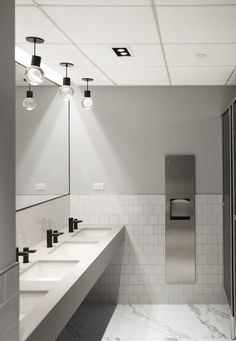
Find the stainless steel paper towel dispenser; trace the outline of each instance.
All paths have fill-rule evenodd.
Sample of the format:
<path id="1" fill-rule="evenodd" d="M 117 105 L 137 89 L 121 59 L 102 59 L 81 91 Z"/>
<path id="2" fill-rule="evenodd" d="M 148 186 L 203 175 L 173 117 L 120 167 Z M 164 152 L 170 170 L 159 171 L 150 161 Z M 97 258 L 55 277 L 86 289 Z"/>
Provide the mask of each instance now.
<path id="1" fill-rule="evenodd" d="M 165 196 L 166 212 L 165 216 L 166 220 L 166 239 L 165 243 L 166 249 L 166 283 L 177 283 L 186 284 L 195 283 L 195 270 L 196 266 L 195 245 L 195 159 L 194 155 L 167 155 L 165 158 Z"/>

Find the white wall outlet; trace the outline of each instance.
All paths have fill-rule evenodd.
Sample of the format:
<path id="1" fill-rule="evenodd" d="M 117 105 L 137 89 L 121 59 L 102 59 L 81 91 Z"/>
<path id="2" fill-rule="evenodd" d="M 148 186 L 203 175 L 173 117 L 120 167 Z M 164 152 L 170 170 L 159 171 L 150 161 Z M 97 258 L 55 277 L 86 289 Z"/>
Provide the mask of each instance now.
<path id="1" fill-rule="evenodd" d="M 46 183 L 35 183 L 35 190 L 38 191 L 46 191 Z"/>
<path id="2" fill-rule="evenodd" d="M 93 183 L 93 190 L 96 191 L 104 191 L 104 183 Z"/>

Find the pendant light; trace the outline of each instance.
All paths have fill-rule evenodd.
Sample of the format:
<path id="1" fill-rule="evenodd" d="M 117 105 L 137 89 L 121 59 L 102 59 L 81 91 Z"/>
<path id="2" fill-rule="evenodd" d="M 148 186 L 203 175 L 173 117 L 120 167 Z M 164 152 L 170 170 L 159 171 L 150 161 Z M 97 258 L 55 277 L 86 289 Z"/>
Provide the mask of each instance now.
<path id="1" fill-rule="evenodd" d="M 41 61 L 41 57 L 36 55 L 36 44 L 40 44 L 44 43 L 44 40 L 42 38 L 34 37 L 29 36 L 31 37 L 26 37 L 26 41 L 27 41 L 34 44 L 34 54 L 32 55 L 31 66 L 29 66 L 26 70 L 25 75 L 27 79 L 28 83 L 29 83 L 32 85 L 38 85 L 42 83 L 44 79 L 44 73 L 41 67 L 40 66 Z"/>
<path id="2" fill-rule="evenodd" d="M 71 79 L 68 77 L 67 72 L 68 67 L 73 67 L 74 65 L 74 64 L 66 62 L 61 62 L 60 65 L 66 68 L 66 75 L 67 76 L 63 77 L 63 86 L 61 86 L 59 90 L 59 94 L 63 100 L 67 100 L 65 101 L 71 100 L 74 94 L 74 91 L 72 87 L 71 86 Z"/>
<path id="3" fill-rule="evenodd" d="M 33 91 L 31 90 L 31 86 L 29 82 L 29 89 L 27 90 L 25 99 L 23 101 L 23 106 L 27 111 L 31 111 L 36 108 L 37 104 L 36 100 L 35 99 L 34 97 L 33 99 Z"/>
<path id="4" fill-rule="evenodd" d="M 88 82 L 93 81 L 93 79 L 91 78 L 82 78 L 82 80 L 87 82 L 87 88 L 84 92 L 84 97 L 81 103 L 84 109 L 87 110 L 91 110 L 93 107 L 93 101 L 91 97 L 91 92 L 88 88 Z"/>

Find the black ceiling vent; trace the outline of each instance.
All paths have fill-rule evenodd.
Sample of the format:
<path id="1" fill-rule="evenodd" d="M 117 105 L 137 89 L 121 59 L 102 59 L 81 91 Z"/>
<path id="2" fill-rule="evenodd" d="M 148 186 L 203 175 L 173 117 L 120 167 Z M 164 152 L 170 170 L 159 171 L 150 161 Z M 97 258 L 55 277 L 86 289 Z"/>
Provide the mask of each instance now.
<path id="1" fill-rule="evenodd" d="M 125 47 L 118 47 L 116 48 L 112 48 L 114 52 L 115 52 L 118 57 L 130 57 L 131 55 L 127 48 Z"/>

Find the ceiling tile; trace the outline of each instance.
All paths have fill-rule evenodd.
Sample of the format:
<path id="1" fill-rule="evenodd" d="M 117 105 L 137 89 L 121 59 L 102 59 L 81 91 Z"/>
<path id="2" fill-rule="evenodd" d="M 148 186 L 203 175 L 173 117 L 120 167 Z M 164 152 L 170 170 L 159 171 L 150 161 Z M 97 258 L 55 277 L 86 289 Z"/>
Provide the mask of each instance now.
<path id="1" fill-rule="evenodd" d="M 227 5 L 236 4 L 236 0 L 155 0 L 155 4 L 158 5 L 168 6 L 173 5 L 173 6 L 178 5 L 180 6 L 185 5 L 189 6 L 194 5 Z"/>
<path id="2" fill-rule="evenodd" d="M 169 67 L 170 76 L 173 85 L 180 84 L 217 84 L 224 84 L 230 75 L 234 67 L 227 66 L 217 67 L 208 67 L 206 66 L 202 67 Z"/>
<path id="3" fill-rule="evenodd" d="M 74 67 L 69 69 L 69 75 L 74 82 L 81 85 L 85 84 L 83 80 L 81 79 L 87 77 L 89 78 L 94 78 L 93 85 L 98 85 L 102 84 L 103 85 L 108 85 L 106 84 L 112 85 L 113 83 L 97 68 L 93 66 L 89 67 L 88 66 L 84 66 L 78 67 L 80 66 L 76 66 Z M 57 71 L 63 74 L 63 71 L 61 67 L 55 64 L 54 69 Z"/>
<path id="4" fill-rule="evenodd" d="M 84 53 L 99 66 L 104 66 L 102 65 L 111 66 L 125 66 L 123 67 L 130 66 L 132 67 L 137 66 L 165 66 L 164 60 L 161 48 L 159 44 L 149 45 L 136 45 L 126 46 L 131 53 L 131 57 L 117 57 L 111 46 L 101 45 L 78 45 Z M 113 47 L 123 47 L 120 45 L 113 45 Z"/>
<path id="5" fill-rule="evenodd" d="M 236 6 L 227 6 L 223 7 L 219 6 L 206 7 L 202 6 L 203 7 L 159 7 L 158 12 L 162 37 L 164 43 L 236 43 L 236 19 L 235 21 L 236 13 Z"/>
<path id="6" fill-rule="evenodd" d="M 112 67 L 104 66 L 103 71 L 110 76 L 110 78 L 118 84 L 123 84 L 126 82 L 130 82 L 131 85 L 133 81 L 136 85 L 137 82 L 141 84 L 149 84 L 149 82 L 153 83 L 154 82 L 168 82 L 168 78 L 167 74 L 166 69 L 165 67 Z"/>
<path id="7" fill-rule="evenodd" d="M 150 6 L 150 0 L 37 0 L 35 1 L 39 4 L 46 5 L 68 5 L 87 6 L 146 6 Z"/>
<path id="8" fill-rule="evenodd" d="M 94 79 L 94 81 L 88 85 L 91 87 L 96 86 L 114 86 L 116 85 L 112 82 L 107 78 L 108 79 Z M 84 86 L 86 85 L 84 81 L 83 82 L 80 78 L 76 81 L 73 82 L 79 86 Z"/>
<path id="9" fill-rule="evenodd" d="M 176 81 L 172 81 L 172 86 L 223 86 L 225 85 L 225 81 L 223 80 L 214 81 L 202 80 L 174 80 Z"/>
<path id="10" fill-rule="evenodd" d="M 117 80 L 116 83 L 119 86 L 169 86 L 170 84 L 168 80 L 167 79 L 165 80 Z"/>
<path id="11" fill-rule="evenodd" d="M 236 44 L 165 44 L 164 47 L 168 65 L 171 66 L 199 66 L 203 65 L 207 66 L 217 66 L 236 65 Z M 206 54 L 206 57 L 196 57 L 196 54 Z"/>
<path id="12" fill-rule="evenodd" d="M 48 14 L 76 44 L 84 44 L 95 43 L 102 44 L 125 43 L 159 43 L 158 37 L 152 12 L 151 7 L 80 7 L 70 6 L 52 7 L 43 7 Z"/>
<path id="13" fill-rule="evenodd" d="M 56 44 L 43 44 L 39 46 L 38 47 L 38 54 L 42 57 L 42 61 L 46 63 L 51 66 L 57 65 L 61 62 L 70 62 L 78 66 L 84 65 L 87 66 L 91 66 L 92 64 L 74 45 L 64 44 L 60 45 Z M 26 44 L 20 44 L 20 48 L 21 47 L 27 51 L 27 52 L 32 53 L 32 44 L 28 43 L 24 43 Z"/>
<path id="14" fill-rule="evenodd" d="M 16 19 L 16 25 L 15 29 L 16 33 L 16 43 L 25 43 L 25 38 L 28 36 L 38 36 L 44 39 L 48 43 L 68 43 L 68 41 L 62 33 L 47 19 L 45 15 L 43 15 L 37 7 L 16 7 L 16 11 L 15 15 Z"/>
<path id="15" fill-rule="evenodd" d="M 15 0 L 15 5 L 30 5 L 34 6 L 34 5 L 31 0 Z"/>

